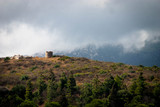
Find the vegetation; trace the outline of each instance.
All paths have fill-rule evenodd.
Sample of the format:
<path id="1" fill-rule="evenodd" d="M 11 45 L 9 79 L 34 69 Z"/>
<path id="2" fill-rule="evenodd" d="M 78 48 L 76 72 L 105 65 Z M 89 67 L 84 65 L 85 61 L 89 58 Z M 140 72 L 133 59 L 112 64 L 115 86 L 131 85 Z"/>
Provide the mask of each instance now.
<path id="1" fill-rule="evenodd" d="M 28 80 L 30 78 L 26 75 L 22 75 L 20 79 L 21 80 Z"/>
<path id="2" fill-rule="evenodd" d="M 36 59 L 29 59 L 21 61 L 11 60 L 7 62 L 3 60 L 0 60 L 0 78 L 0 107 L 36 107 L 40 106 L 51 107 L 73 107 L 71 106 L 80 107 L 158 107 L 160 104 L 160 68 L 156 66 L 150 67 L 146 67 L 141 65 L 137 66 L 126 65 L 122 63 L 111 63 L 94 61 L 82 58 L 73 58 L 55 57 L 47 59 L 42 60 Z M 36 66 L 36 71 L 31 72 L 27 70 Z M 62 67 L 52 67 L 58 64 Z M 66 60 L 61 60 L 58 58 L 63 58 Z M 8 88 L 1 88 L 2 86 Z M 19 66 L 22 69 L 18 69 Z M 25 79 L 27 81 L 21 81 Z"/>
<path id="3" fill-rule="evenodd" d="M 5 59 L 4 57 L 4 62 L 6 62 L 10 60 L 9 56 L 8 58 L 7 56 Z"/>

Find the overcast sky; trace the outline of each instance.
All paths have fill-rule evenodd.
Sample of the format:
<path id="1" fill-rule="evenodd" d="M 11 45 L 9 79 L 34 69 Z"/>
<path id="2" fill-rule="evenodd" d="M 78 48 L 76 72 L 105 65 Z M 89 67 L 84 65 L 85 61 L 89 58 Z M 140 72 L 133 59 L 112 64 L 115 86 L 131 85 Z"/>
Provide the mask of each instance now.
<path id="1" fill-rule="evenodd" d="M 156 42 L 160 41 L 160 0 L 0 0 L 0 57 L 12 55 L 17 54 L 24 54 L 31 55 L 38 52 L 43 52 L 47 50 L 67 51 L 71 51 L 77 48 L 84 47 L 89 44 L 93 44 L 99 47 L 107 44 L 112 45 L 122 45 L 125 52 L 133 52 L 141 49 L 145 46 L 145 42 Z"/>

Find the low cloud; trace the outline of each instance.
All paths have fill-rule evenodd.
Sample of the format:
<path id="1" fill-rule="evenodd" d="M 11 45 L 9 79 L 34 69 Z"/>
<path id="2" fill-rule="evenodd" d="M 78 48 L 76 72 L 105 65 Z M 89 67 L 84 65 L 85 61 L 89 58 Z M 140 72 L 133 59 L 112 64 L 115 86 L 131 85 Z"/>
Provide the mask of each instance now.
<path id="1" fill-rule="evenodd" d="M 145 46 L 145 42 L 156 42 L 160 40 L 160 20 L 159 22 L 160 17 L 159 10 L 160 12 L 159 0 L 122 0 L 121 1 L 117 0 L 64 0 L 60 1 L 54 0 L 41 0 L 37 1 L 29 0 L 1 0 L 0 3 L 0 52 L 0 56 L 4 56 L 16 54 L 33 54 L 39 52 L 44 52 L 45 50 L 66 51 L 71 51 L 77 48 L 85 47 L 90 44 L 96 45 L 97 47 L 108 44 L 111 45 L 122 45 L 124 49 L 124 52 L 134 52 L 140 50 Z"/>

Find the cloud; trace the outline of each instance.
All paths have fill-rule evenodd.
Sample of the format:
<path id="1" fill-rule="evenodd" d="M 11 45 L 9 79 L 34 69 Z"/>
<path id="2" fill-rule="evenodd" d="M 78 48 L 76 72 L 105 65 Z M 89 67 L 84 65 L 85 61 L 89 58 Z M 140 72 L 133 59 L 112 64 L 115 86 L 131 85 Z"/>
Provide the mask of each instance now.
<path id="1" fill-rule="evenodd" d="M 29 55 L 33 54 L 37 52 L 42 52 L 48 49 L 52 49 L 53 45 L 56 49 L 57 46 L 56 45 L 59 40 L 58 36 L 60 35 L 56 29 L 52 32 L 48 32 L 48 30 L 46 29 L 42 29 L 33 27 L 29 25 L 21 23 L 21 24 L 16 23 L 12 23 L 9 27 L 8 30 L 1 30 L 0 33 L 1 36 L 0 37 L 1 42 L 0 43 L 0 49 L 1 56 L 10 56 L 16 54 L 20 54 Z"/>
<path id="2" fill-rule="evenodd" d="M 160 33 L 159 35 L 160 27 L 160 15 L 159 13 L 160 9 L 160 0 L 120 0 L 73 0 L 33 0 L 1 0 L 0 3 L 0 50 L 0 56 L 3 56 L 15 54 L 30 54 L 47 50 L 67 51 L 71 51 L 75 49 L 80 47 L 84 47 L 89 44 L 95 44 L 96 46 L 100 46 L 108 44 L 115 45 L 122 45 L 125 52 L 133 52 L 142 49 L 145 45 L 145 41 L 155 42 L 160 40 Z"/>
<path id="3" fill-rule="evenodd" d="M 123 48 L 124 46 L 124 51 L 127 52 L 132 52 L 136 50 L 139 50 L 145 46 L 145 42 L 147 41 L 149 36 L 150 36 L 148 32 L 143 30 L 136 32 L 134 32 L 124 37 L 119 40 L 119 44 L 122 44 Z"/>

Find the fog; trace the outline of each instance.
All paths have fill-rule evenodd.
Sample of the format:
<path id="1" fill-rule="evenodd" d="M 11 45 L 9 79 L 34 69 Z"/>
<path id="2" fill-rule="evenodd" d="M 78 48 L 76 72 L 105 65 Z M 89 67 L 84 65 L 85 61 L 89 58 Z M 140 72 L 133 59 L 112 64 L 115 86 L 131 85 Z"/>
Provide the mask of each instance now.
<path id="1" fill-rule="evenodd" d="M 138 51 L 145 47 L 145 42 L 159 42 L 160 32 L 160 13 L 160 0 L 95 0 L 22 0 L 1 0 L 0 3 L 0 57 L 13 55 L 16 54 L 32 55 L 33 53 L 43 52 L 47 50 L 60 51 L 66 51 L 64 52 L 72 51 L 75 49 L 85 47 L 88 45 L 93 44 L 98 48 L 104 45 L 123 46 L 123 52 L 126 53 Z"/>

